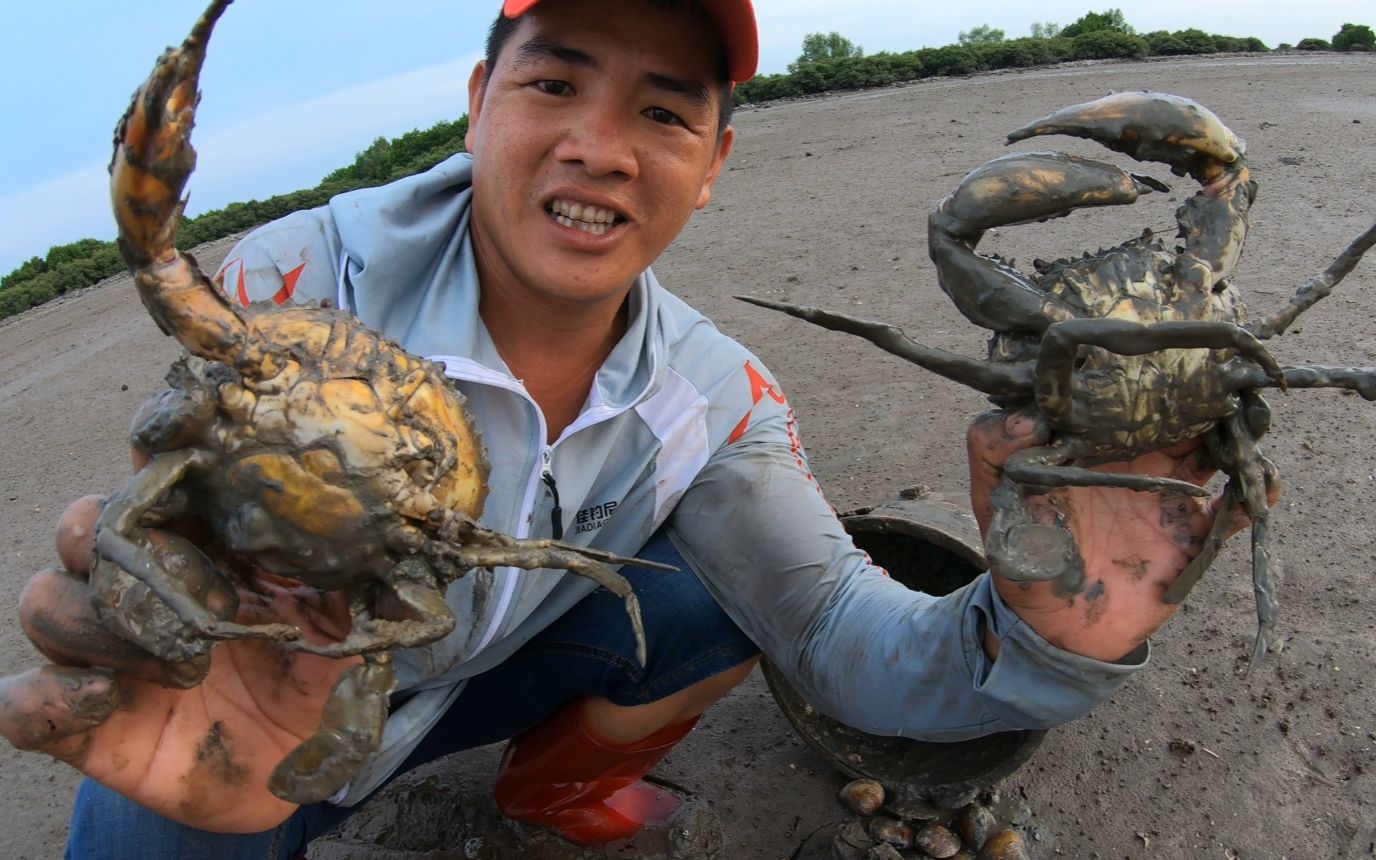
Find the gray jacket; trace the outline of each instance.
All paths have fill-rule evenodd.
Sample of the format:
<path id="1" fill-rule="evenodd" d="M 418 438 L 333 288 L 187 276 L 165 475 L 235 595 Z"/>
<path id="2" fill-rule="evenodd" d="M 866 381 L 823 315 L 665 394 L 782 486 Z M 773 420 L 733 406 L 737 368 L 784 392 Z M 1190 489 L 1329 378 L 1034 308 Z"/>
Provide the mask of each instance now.
<path id="1" fill-rule="evenodd" d="M 553 500 L 543 476 L 555 480 L 569 541 L 632 556 L 662 524 L 718 602 L 817 709 L 868 733 L 954 741 L 1005 729 L 1049 727 L 1080 716 L 1105 699 L 1140 665 L 1108 664 L 1065 652 L 1044 641 L 1001 602 L 987 575 L 943 599 L 913 592 L 888 577 L 854 547 L 809 470 L 796 425 L 780 387 L 760 361 L 644 272 L 630 294 L 629 329 L 601 368 L 579 418 L 550 446 L 539 407 L 504 364 L 477 313 L 479 286 L 468 228 L 471 158 L 460 153 L 422 175 L 336 197 L 325 207 L 288 216 L 248 234 L 230 254 L 216 279 L 237 301 L 328 301 L 355 312 L 363 322 L 418 354 L 440 361 L 466 398 L 488 448 L 493 473 L 482 524 L 519 537 L 549 537 Z M 338 801 L 355 803 L 393 772 L 473 676 L 499 663 L 595 587 L 586 579 L 560 571 L 538 574 L 504 568 L 473 572 L 449 586 L 448 601 L 460 622 L 449 638 L 396 656 L 401 688 L 417 692 L 389 717 L 382 749 Z M 999 659 L 989 661 L 980 642 L 986 626 L 1002 641 Z"/>

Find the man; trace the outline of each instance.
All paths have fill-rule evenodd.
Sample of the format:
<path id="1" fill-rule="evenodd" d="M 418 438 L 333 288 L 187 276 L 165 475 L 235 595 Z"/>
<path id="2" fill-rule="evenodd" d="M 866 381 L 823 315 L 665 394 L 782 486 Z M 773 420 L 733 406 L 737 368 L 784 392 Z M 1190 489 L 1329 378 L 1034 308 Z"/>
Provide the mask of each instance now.
<path id="1" fill-rule="evenodd" d="M 710 818 L 640 780 L 710 706 L 747 675 L 762 649 L 819 708 L 868 731 L 947 740 L 1074 719 L 1104 699 L 1145 660 L 1146 638 L 1172 613 L 1159 596 L 1193 554 L 1212 517 L 1204 504 L 1188 509 L 1189 542 L 1163 530 L 1161 498 L 1119 490 L 1075 490 L 1072 519 L 1098 603 L 987 577 L 940 600 L 904 590 L 855 550 L 809 474 L 787 402 L 761 363 L 660 286 L 647 268 L 706 202 L 735 137 L 728 123 L 730 86 L 753 75 L 758 48 L 749 0 L 507 0 L 470 85 L 469 151 L 420 176 L 345 196 L 257 231 L 232 252 L 220 275 L 226 292 L 245 301 L 277 297 L 336 302 L 412 351 L 443 361 L 483 431 L 494 469 L 484 524 L 520 536 L 549 536 L 676 564 L 697 575 L 625 570 L 644 604 L 651 656 L 641 668 L 620 603 L 574 575 L 474 571 L 447 594 L 461 623 L 450 638 L 396 657 L 400 679 L 382 749 L 334 802 L 295 809 L 266 792 L 266 773 L 316 726 L 326 693 L 347 662 L 279 652 L 259 642 L 229 642 L 216 650 L 209 678 L 191 691 L 163 689 L 149 660 L 117 660 L 70 632 L 88 613 L 80 571 L 39 573 L 28 588 L 22 615 L 35 644 L 60 663 L 116 668 L 119 673 L 25 674 L 0 682 L 0 731 L 14 743 L 64 759 L 90 776 L 78 796 L 68 856 L 291 857 L 394 775 L 450 751 L 512 737 L 494 791 L 501 811 L 585 845 L 709 829 Z M 989 493 L 1008 454 L 1045 438 L 1031 417 L 986 416 L 970 432 L 975 511 L 987 525 Z M 249 597 L 248 614 L 284 617 L 314 637 L 339 638 L 338 607 L 265 581 Z M 1116 466 L 1204 482 L 1210 475 L 1196 446 Z M 62 529 L 90 528 L 90 504 L 69 511 Z M 1130 573 L 1113 561 L 1133 555 L 1145 562 Z"/>

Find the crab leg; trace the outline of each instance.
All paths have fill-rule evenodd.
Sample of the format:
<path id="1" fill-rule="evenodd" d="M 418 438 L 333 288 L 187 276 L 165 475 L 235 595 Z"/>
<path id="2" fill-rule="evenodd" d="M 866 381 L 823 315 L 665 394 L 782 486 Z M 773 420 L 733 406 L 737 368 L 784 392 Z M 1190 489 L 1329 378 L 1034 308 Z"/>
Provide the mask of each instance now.
<path id="1" fill-rule="evenodd" d="M 277 796 L 292 803 L 305 804 L 323 802 L 359 773 L 366 759 L 380 747 L 387 715 L 389 696 L 397 682 L 389 652 L 364 654 L 363 662 L 351 667 L 339 678 L 326 702 L 320 725 L 313 735 L 289 753 L 274 769 L 269 779 L 269 788 Z"/>
<path id="2" fill-rule="evenodd" d="M 747 296 L 735 296 L 740 300 L 759 306 L 779 311 L 828 329 L 855 335 L 866 339 L 888 352 L 945 377 L 991 395 L 1025 395 L 1032 387 L 1032 362 L 1004 364 L 975 359 L 923 345 L 908 338 L 899 326 L 860 319 L 816 308 L 799 306 Z"/>
<path id="3" fill-rule="evenodd" d="M 1270 428 L 1271 412 L 1264 400 L 1254 391 L 1240 392 L 1240 409 L 1220 423 L 1205 439 L 1210 456 L 1229 477 L 1212 526 L 1198 554 L 1162 596 L 1163 603 L 1178 604 L 1184 600 L 1217 556 L 1240 508 L 1250 520 L 1254 593 L 1257 606 L 1258 632 L 1247 674 L 1252 673 L 1269 648 L 1278 606 L 1269 549 L 1270 539 L 1268 489 L 1278 481 L 1278 469 L 1261 452 L 1259 440 Z"/>
<path id="4" fill-rule="evenodd" d="M 1246 419 L 1246 398 L 1260 399 L 1256 392 L 1243 392 L 1244 409 L 1226 419 L 1225 428 L 1226 447 L 1234 464 L 1240 504 L 1251 520 L 1253 583 L 1257 609 L 1258 629 L 1248 673 L 1255 669 L 1269 648 L 1278 606 L 1269 550 L 1269 506 L 1267 502 L 1266 473 L 1276 469 L 1261 453 L 1257 435 Z"/>
<path id="5" fill-rule="evenodd" d="M 456 619 L 443 597 L 442 591 L 425 562 L 413 558 L 400 563 L 379 586 L 407 617 L 399 619 L 378 617 L 374 606 L 381 596 L 367 591 L 355 594 L 350 602 L 351 625 L 349 633 L 342 639 L 326 643 L 315 643 L 303 638 L 285 644 L 288 649 L 334 658 L 419 647 L 447 636 L 456 627 Z"/>
<path id="6" fill-rule="evenodd" d="M 1299 315 L 1330 294 L 1332 289 L 1355 267 L 1362 257 L 1376 242 L 1376 223 L 1373 223 L 1344 249 L 1325 271 L 1311 278 L 1302 285 L 1286 306 L 1247 326 L 1259 339 L 1268 339 L 1284 332 Z"/>
<path id="7" fill-rule="evenodd" d="M 1089 448 L 1072 441 L 1071 437 L 1061 437 L 1050 444 L 1026 449 L 1014 453 L 1005 463 L 1004 472 L 1006 476 L 1020 484 L 1045 488 L 1068 486 L 1087 486 L 1120 487 L 1137 491 L 1158 492 L 1178 492 L 1195 496 L 1205 496 L 1210 493 L 1204 488 L 1187 481 L 1144 474 L 1099 471 L 1081 466 L 1069 465 L 1069 461 L 1094 453 Z"/>
<path id="8" fill-rule="evenodd" d="M 161 659 L 177 662 L 192 658 L 201 641 L 255 638 L 291 643 L 302 639 L 298 628 L 284 623 L 245 625 L 211 612 L 203 597 L 165 567 L 150 549 L 140 519 L 190 472 L 216 467 L 211 457 L 194 449 L 182 449 L 157 455 L 118 492 L 112 496 L 98 520 L 96 530 L 97 555 L 92 575 L 94 584 L 115 575 L 112 566 L 140 582 L 180 620 L 194 631 L 195 637 L 156 637 L 152 648 Z M 146 640 L 151 633 L 146 629 L 128 629 L 127 623 L 142 623 L 140 618 L 127 619 L 115 612 L 104 620 L 136 641 Z M 212 565 L 206 564 L 196 587 L 205 589 L 207 581 L 222 578 Z M 226 583 L 221 589 L 232 592 Z M 183 574 L 192 572 L 189 565 Z"/>
<path id="9" fill-rule="evenodd" d="M 1357 368 L 1314 366 L 1283 366 L 1282 370 L 1288 388 L 1337 388 L 1355 391 L 1367 401 L 1376 401 L 1376 368 Z M 1265 387 L 1275 384 L 1264 369 L 1250 362 L 1235 360 L 1228 370 L 1228 387 L 1235 391 Z"/>
<path id="10" fill-rule="evenodd" d="M 1238 478 L 1234 475 L 1225 486 L 1221 503 L 1209 532 L 1204 539 L 1200 553 L 1190 562 L 1161 598 L 1164 603 L 1177 604 L 1182 603 L 1216 558 L 1226 540 L 1231 521 L 1239 505 L 1240 491 Z"/>
<path id="11" fill-rule="evenodd" d="M 1286 381 L 1282 369 L 1262 344 L 1247 331 L 1236 324 L 1218 321 L 1183 320 L 1146 324 L 1110 318 L 1091 318 L 1064 321 L 1051 326 L 1043 336 L 1036 372 L 1036 394 L 1038 405 L 1057 427 L 1084 428 L 1088 416 L 1077 415 L 1072 391 L 1076 359 L 1082 345 L 1095 346 L 1120 355 L 1141 355 L 1168 349 L 1232 349 L 1261 366 L 1274 385 L 1285 389 Z"/>
<path id="12" fill-rule="evenodd" d="M 589 557 L 579 547 L 571 547 L 551 541 L 518 541 L 513 545 L 482 546 L 478 545 L 453 546 L 437 545 L 437 552 L 461 568 L 491 568 L 509 566 L 530 570 L 544 567 L 564 569 L 589 579 L 623 599 L 636 638 L 638 662 L 643 666 L 647 658 L 647 642 L 638 598 L 626 579 L 604 564 Z M 666 569 L 664 564 L 628 559 L 626 563 L 657 569 Z"/>
<path id="13" fill-rule="evenodd" d="M 189 258 L 176 252 L 175 239 L 184 205 L 183 190 L 195 164 L 195 153 L 189 142 L 198 95 L 198 79 L 211 29 L 231 0 L 214 0 L 181 46 L 164 52 L 116 128 L 114 152 L 110 166 L 112 203 L 118 228 L 118 246 L 133 275 L 143 303 L 164 332 L 175 337 L 192 353 L 229 364 L 257 364 L 262 360 L 246 336 L 246 326 L 222 294 Z"/>

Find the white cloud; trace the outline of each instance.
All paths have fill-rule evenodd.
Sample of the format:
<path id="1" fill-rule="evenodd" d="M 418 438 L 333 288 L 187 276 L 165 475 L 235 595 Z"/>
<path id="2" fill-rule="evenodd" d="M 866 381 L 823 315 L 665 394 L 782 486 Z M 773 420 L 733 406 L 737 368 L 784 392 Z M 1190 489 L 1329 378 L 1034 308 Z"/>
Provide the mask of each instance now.
<path id="1" fill-rule="evenodd" d="M 0 200 L 0 274 L 7 273 L 29 257 L 45 255 L 49 247 L 87 237 L 112 238 L 114 233 L 113 219 L 110 213 L 108 172 L 105 164 L 99 164 L 44 182 Z"/>

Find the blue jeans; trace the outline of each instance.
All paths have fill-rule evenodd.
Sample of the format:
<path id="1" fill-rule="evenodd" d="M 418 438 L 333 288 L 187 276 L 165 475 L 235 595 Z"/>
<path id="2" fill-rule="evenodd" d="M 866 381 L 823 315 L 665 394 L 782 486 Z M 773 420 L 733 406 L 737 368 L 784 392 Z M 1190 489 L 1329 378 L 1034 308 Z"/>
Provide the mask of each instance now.
<path id="1" fill-rule="evenodd" d="M 496 668 L 471 679 L 460 696 L 394 776 L 447 754 L 507 739 L 541 722 L 570 699 L 596 694 L 626 707 L 656 701 L 742 663 L 759 653 L 757 648 L 720 609 L 661 530 L 637 555 L 677 566 L 683 572 L 671 574 L 628 567 L 621 569 L 639 597 L 647 635 L 648 659 L 643 670 L 635 659 L 635 642 L 621 599 L 600 587 Z M 310 841 L 334 828 L 354 810 L 324 803 L 303 806 L 278 828 L 257 834 L 218 834 L 191 828 L 158 815 L 87 778 L 78 789 L 66 854 L 69 860 L 125 859 L 274 860 L 302 855 Z"/>

